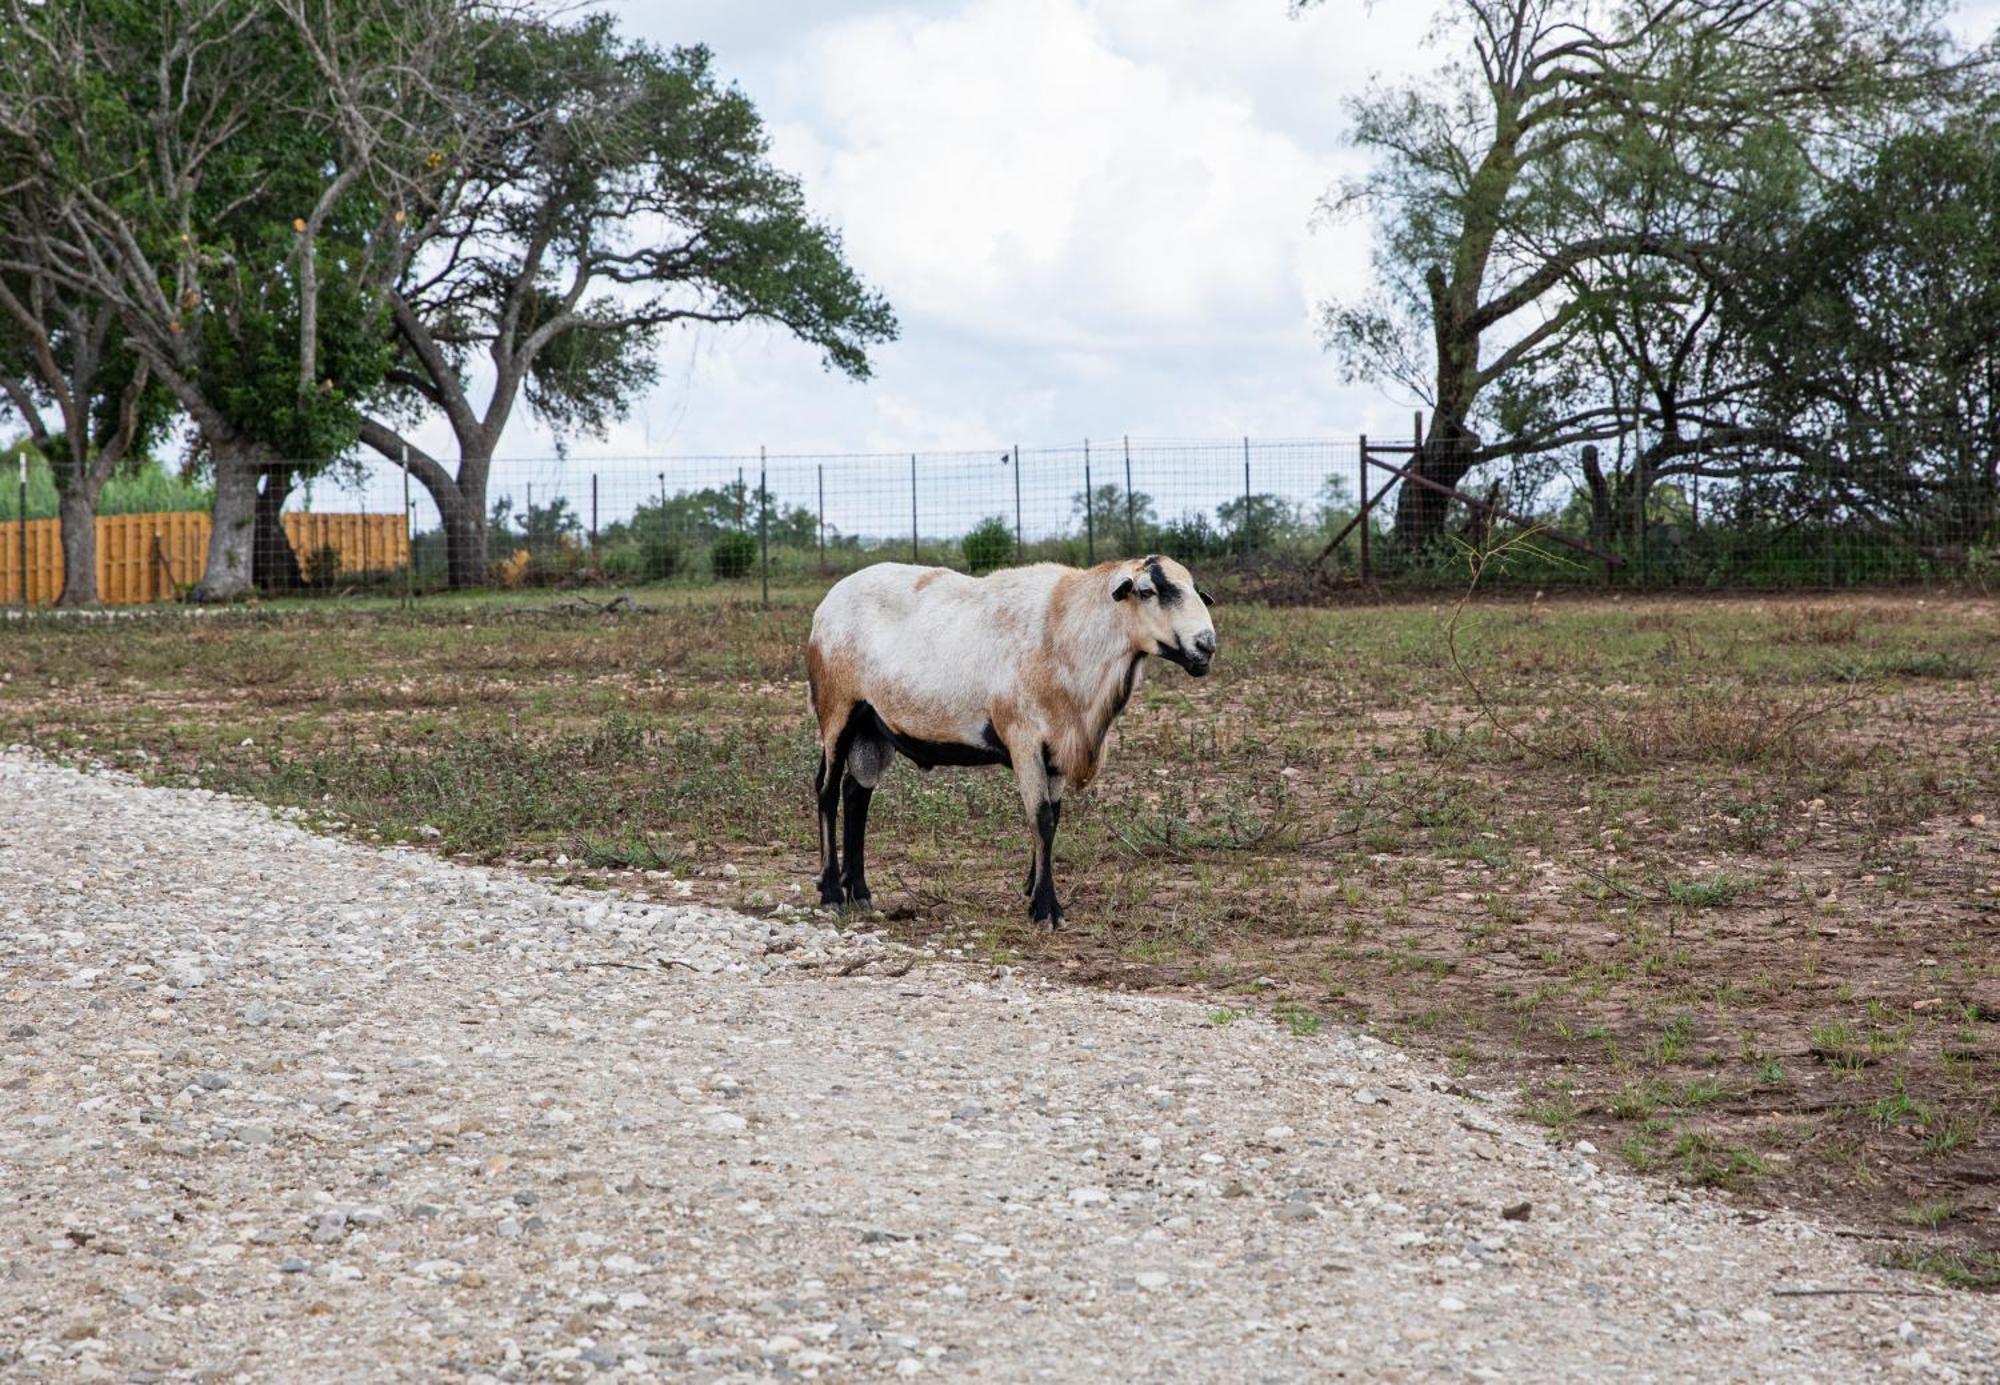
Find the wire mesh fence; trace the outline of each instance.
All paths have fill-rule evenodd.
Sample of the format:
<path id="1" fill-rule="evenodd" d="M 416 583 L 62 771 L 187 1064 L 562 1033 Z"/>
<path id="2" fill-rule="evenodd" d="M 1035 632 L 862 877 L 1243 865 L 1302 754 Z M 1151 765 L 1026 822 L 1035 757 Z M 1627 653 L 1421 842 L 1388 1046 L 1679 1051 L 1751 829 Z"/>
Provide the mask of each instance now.
<path id="1" fill-rule="evenodd" d="M 1309 574 L 1321 589 L 1349 582 L 1383 588 L 1463 581 L 1467 555 L 1521 539 L 1483 580 L 1655 587 L 1776 588 L 1920 582 L 1984 584 L 2000 575 L 2000 515 L 1993 455 L 1952 458 L 1873 437 L 1803 455 L 1745 433 L 1725 453 L 1687 453 L 1627 438 L 1558 455 L 1499 459 L 1408 441 L 1118 438 L 1066 446 L 884 454 L 663 456 L 494 460 L 482 486 L 434 495 L 393 465 L 353 463 L 302 469 L 284 496 L 280 523 L 258 523 L 255 570 L 266 593 L 341 594 L 566 583 L 779 583 L 830 578 L 874 561 L 913 561 L 975 572 L 1043 558 L 1078 565 L 1159 550 L 1204 568 Z M 14 543 L 0 542 L 0 595 L 22 591 Z M 180 563 L 174 586 L 183 592 L 201 576 L 196 564 Z M 29 558 L 29 593 L 56 590 Z"/>

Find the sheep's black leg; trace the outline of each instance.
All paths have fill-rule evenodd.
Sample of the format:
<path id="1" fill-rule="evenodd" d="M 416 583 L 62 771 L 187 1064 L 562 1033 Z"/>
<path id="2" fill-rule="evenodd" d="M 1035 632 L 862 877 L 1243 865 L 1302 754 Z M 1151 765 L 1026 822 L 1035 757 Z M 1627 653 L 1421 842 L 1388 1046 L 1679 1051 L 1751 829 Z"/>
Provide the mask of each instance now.
<path id="1" fill-rule="evenodd" d="M 867 819 L 873 788 L 862 783 L 850 773 L 843 776 L 842 793 L 845 816 L 843 848 L 844 868 L 842 877 L 846 903 L 865 908 L 871 904 L 871 894 L 865 878 L 865 836 Z"/>
<path id="2" fill-rule="evenodd" d="M 837 831 L 837 821 L 843 771 L 841 763 L 823 752 L 815 778 L 815 790 L 822 856 L 822 870 L 819 880 L 821 905 L 840 906 L 845 900 L 840 871 Z"/>
<path id="3" fill-rule="evenodd" d="M 1060 818 L 1062 805 L 1059 799 L 1050 798 L 1043 801 L 1037 809 L 1035 824 L 1038 842 L 1037 857 L 1038 871 L 1031 894 L 1031 916 L 1034 922 L 1044 923 L 1052 929 L 1062 926 L 1063 917 L 1053 881 L 1053 842 Z"/>

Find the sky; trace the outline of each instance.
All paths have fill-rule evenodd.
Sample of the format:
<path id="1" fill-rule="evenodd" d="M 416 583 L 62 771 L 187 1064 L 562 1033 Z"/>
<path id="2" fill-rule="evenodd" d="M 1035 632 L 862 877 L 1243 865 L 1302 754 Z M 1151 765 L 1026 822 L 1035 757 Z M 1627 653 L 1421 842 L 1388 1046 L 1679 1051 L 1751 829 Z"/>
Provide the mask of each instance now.
<path id="1" fill-rule="evenodd" d="M 823 369 L 816 352 L 763 325 L 679 331 L 663 343 L 661 383 L 606 438 L 571 440 L 574 461 L 661 455 L 877 453 L 1075 444 L 1085 439 L 1403 436 L 1417 400 L 1343 381 L 1315 332 L 1316 304 L 1364 291 L 1371 275 L 1366 223 L 1323 224 L 1316 203 L 1361 157 L 1345 144 L 1345 102 L 1378 76 L 1390 80 L 1436 66 L 1429 4 L 1328 0 L 1295 17 L 1282 0 L 601 0 L 628 32 L 662 44 L 703 42 L 764 115 L 776 163 L 800 177 L 811 209 L 843 234 L 849 260 L 899 314 L 902 338 L 873 352 L 874 378 L 858 383 Z M 501 450 L 513 458 L 550 457 L 554 441 L 520 414 Z M 1960 6 L 1959 28 L 1988 33 L 2000 22 L 2000 0 Z M 432 424 L 420 438 L 445 447 L 446 431 Z"/>

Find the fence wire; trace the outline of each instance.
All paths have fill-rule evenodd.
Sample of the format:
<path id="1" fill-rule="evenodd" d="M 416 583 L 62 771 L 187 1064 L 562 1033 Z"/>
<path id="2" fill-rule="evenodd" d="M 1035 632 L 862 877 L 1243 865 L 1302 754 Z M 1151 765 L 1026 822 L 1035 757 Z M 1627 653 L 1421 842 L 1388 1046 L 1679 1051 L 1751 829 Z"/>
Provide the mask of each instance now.
<path id="1" fill-rule="evenodd" d="M 1468 467 L 1455 495 L 1421 494 L 1395 471 L 1412 465 L 1411 441 L 1115 438 L 1070 446 L 900 453 L 498 459 L 481 496 L 439 499 L 380 461 L 302 467 L 283 503 L 283 522 L 259 524 L 254 569 L 266 592 L 343 593 L 574 582 L 782 582 L 835 576 L 871 562 L 899 559 L 975 571 L 1043 558 L 1077 565 L 1159 551 L 1208 568 L 1299 569 L 1323 580 L 1391 587 L 1462 579 L 1465 551 L 1528 535 L 1484 581 L 1732 588 L 1823 587 L 1895 582 L 1981 582 L 2000 576 L 2000 515 L 1993 455 L 1937 458 L 1906 439 L 1854 438 L 1805 458 L 1744 434 L 1727 455 L 1645 454 L 1634 439 L 1569 454 L 1495 460 Z M 25 590 L 39 601 L 61 588 L 52 496 L 47 506 L 1 499 L 0 602 L 22 599 L 20 538 L 31 538 Z M 172 587 L 183 592 L 201 575 L 192 559 L 175 558 Z M 1366 445 L 1370 513 L 1357 520 Z M 1451 458 L 1430 450 L 1425 470 Z"/>

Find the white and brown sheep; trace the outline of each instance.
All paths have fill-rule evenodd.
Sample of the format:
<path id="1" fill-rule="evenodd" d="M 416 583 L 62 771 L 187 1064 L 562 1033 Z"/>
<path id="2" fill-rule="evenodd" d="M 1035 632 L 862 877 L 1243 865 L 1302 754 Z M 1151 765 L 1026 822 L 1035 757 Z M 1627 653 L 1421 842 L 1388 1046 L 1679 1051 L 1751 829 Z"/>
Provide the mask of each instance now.
<path id="1" fill-rule="evenodd" d="M 1206 597 L 1181 563 L 1150 555 L 1080 570 L 1055 564 L 1031 565 L 975 578 L 944 569 L 884 562 L 837 582 L 816 610 L 807 656 L 810 695 L 821 747 L 816 788 L 822 860 L 821 900 L 828 905 L 869 904 L 864 855 L 867 816 L 874 786 L 898 752 L 926 769 L 939 765 L 1009 765 L 1015 773 L 1034 846 L 1027 887 L 1033 919 L 1055 928 L 1063 919 L 1052 878 L 1052 847 L 1065 789 L 1085 789 L 1101 768 L 1107 733 L 1138 685 L 1148 656 L 1166 657 L 1197 677 L 1206 675 L 1217 644 Z M 845 807 L 845 833 L 837 835 L 837 813 Z"/>

